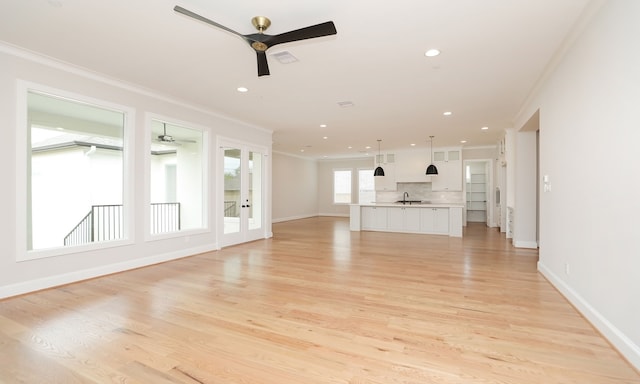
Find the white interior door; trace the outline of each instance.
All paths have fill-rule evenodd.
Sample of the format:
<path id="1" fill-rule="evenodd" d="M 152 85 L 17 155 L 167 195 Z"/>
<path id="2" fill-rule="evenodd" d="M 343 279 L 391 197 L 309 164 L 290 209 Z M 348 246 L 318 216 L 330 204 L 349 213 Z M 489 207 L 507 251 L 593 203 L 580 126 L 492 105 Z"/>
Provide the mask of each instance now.
<path id="1" fill-rule="evenodd" d="M 219 150 L 223 177 L 219 184 L 221 189 L 220 194 L 222 201 L 220 228 L 222 233 L 220 237 L 222 247 L 267 237 L 265 231 L 264 215 L 265 209 L 265 185 L 264 181 L 266 148 L 264 148 L 221 140 Z"/>

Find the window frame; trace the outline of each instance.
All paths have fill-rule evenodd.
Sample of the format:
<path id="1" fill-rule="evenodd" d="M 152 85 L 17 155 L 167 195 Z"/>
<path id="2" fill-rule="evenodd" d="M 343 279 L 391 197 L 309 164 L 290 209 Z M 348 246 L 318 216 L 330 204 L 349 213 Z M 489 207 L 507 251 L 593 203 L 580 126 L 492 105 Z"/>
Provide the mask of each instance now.
<path id="1" fill-rule="evenodd" d="M 56 256 L 110 248 L 133 244 L 134 240 L 134 210 L 133 171 L 135 154 L 134 135 L 135 109 L 124 105 L 74 92 L 23 80 L 18 80 L 16 96 L 16 173 L 15 177 L 16 205 L 15 215 L 16 221 L 16 261 L 20 262 Z M 28 98 L 29 92 L 33 92 L 113 110 L 123 113 L 122 186 L 123 224 L 123 239 L 41 249 L 29 250 L 27 244 L 28 233 L 31 229 L 27 228 L 28 222 L 30 193 L 28 182 L 30 175 L 30 150 L 28 122 Z"/>
<path id="2" fill-rule="evenodd" d="M 353 203 L 353 168 L 334 168 L 332 171 L 332 201 L 334 205 L 348 205 Z M 337 172 L 349 172 L 350 177 L 349 190 L 349 202 L 336 202 L 336 176 Z"/>
<path id="3" fill-rule="evenodd" d="M 210 205 L 209 170 L 211 169 L 210 158 L 210 150 L 209 129 L 201 125 L 185 121 L 172 117 L 155 113 L 149 112 L 145 114 L 144 167 L 145 171 L 144 184 L 144 238 L 146 242 L 197 235 L 211 232 Z M 151 161 L 151 147 L 152 125 L 153 120 L 160 121 L 190 129 L 199 130 L 202 134 L 202 162 L 201 166 L 202 188 L 202 227 L 176 231 L 153 234 L 151 220 L 151 177 L 150 173 Z"/>
<path id="4" fill-rule="evenodd" d="M 373 201 L 371 202 L 375 202 L 376 196 L 375 184 L 375 180 L 373 175 L 375 169 L 373 168 L 358 168 L 357 171 L 357 189 L 358 193 L 357 197 L 358 204 L 363 204 L 372 203 L 370 202 L 362 202 L 361 199 L 361 191 L 362 189 L 360 183 L 360 173 L 363 172 L 370 172 L 370 174 L 374 182 L 372 191 L 370 192 L 373 192 Z"/>

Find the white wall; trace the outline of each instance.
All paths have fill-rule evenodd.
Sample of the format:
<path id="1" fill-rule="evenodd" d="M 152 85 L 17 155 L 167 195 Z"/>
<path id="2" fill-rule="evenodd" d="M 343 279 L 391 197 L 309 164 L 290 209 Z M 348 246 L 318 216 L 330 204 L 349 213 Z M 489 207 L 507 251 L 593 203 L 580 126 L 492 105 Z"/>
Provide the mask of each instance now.
<path id="1" fill-rule="evenodd" d="M 203 213 L 204 209 L 203 204 L 206 204 L 203 198 L 203 165 L 202 158 L 205 154 L 200 148 L 200 144 L 196 143 L 183 143 L 176 153 L 176 197 L 181 206 L 181 228 L 185 229 L 202 228 L 205 224 Z M 211 175 L 215 168 L 210 170 Z"/>
<path id="2" fill-rule="evenodd" d="M 549 175 L 550 192 L 540 192 L 540 250 L 539 269 L 625 356 L 635 367 L 640 369 L 640 247 L 637 222 L 640 217 L 638 169 L 640 162 L 638 147 L 640 143 L 640 50 L 637 45 L 640 34 L 640 2 L 636 0 L 611 0 L 605 2 L 576 34 L 572 43 L 522 111 L 516 126 L 521 127 L 536 110 L 540 110 L 540 175 Z"/>
<path id="3" fill-rule="evenodd" d="M 274 222 L 284 221 L 316 216 L 318 213 L 318 171 L 317 162 L 312 159 L 303 158 L 280 153 L 273 152 L 272 156 L 273 176 L 273 193 L 272 197 L 273 217 Z"/>
<path id="4" fill-rule="evenodd" d="M 89 155 L 87 147 L 76 147 L 52 151 L 36 152 L 32 154 L 32 218 L 31 225 L 32 229 L 33 249 L 43 249 L 63 246 L 64 238 L 90 211 L 92 205 L 109 204 L 122 205 L 122 152 L 104 149 L 97 149 Z M 114 173 L 114 169 L 121 170 Z"/>
<path id="5" fill-rule="evenodd" d="M 535 130 L 516 133 L 515 162 L 515 191 L 514 214 L 513 243 L 516 247 L 527 248 L 538 248 L 537 220 L 537 212 L 538 208 L 536 182 L 537 160 L 537 153 L 536 151 L 537 139 Z"/>
<path id="6" fill-rule="evenodd" d="M 498 151 L 497 147 L 491 146 L 493 147 L 478 147 L 462 148 L 462 160 L 477 160 L 492 159 L 496 160 L 498 155 Z"/>
<path id="7" fill-rule="evenodd" d="M 209 129 L 208 144 L 213 149 L 213 139 L 217 134 L 271 148 L 272 136 L 270 131 L 225 118 L 213 112 L 196 108 L 166 96 L 152 94 L 129 84 L 125 84 L 11 47 L 0 44 L 0 125 L 6 144 L 0 154 L 0 169 L 4 179 L 10 181 L 10 187 L 0 189 L 0 245 L 0 298 L 114 272 L 217 249 L 216 229 L 213 210 L 217 191 L 215 183 L 216 178 L 211 175 L 207 178 L 209 194 L 206 216 L 209 228 L 193 232 L 186 231 L 176 238 L 146 239 L 145 216 L 145 202 L 146 175 L 144 143 L 148 139 L 145 118 L 146 113 L 159 114 Z M 26 207 L 17 203 L 24 200 L 22 193 L 26 187 L 18 184 L 18 179 L 25 183 L 26 171 L 17 165 L 25 162 L 26 155 L 14 143 L 19 143 L 26 127 L 18 124 L 27 119 L 19 116 L 26 113 L 26 108 L 18 110 L 19 105 L 25 106 L 17 98 L 19 80 L 128 107 L 134 111 L 128 117 L 132 122 L 134 130 L 131 167 L 125 167 L 131 178 L 130 208 L 134 218 L 128 241 L 120 247 L 88 250 L 80 247 L 75 253 L 18 262 L 16 259 L 24 244 L 18 244 L 16 238 L 24 238 Z M 209 158 L 210 173 L 215 171 L 216 160 L 215 151 Z M 271 217 L 267 217 L 265 233 L 271 233 Z"/>
<path id="8" fill-rule="evenodd" d="M 352 171 L 352 203 L 357 202 L 358 194 L 358 169 L 363 169 L 367 168 L 371 169 L 375 169 L 373 158 L 369 157 L 370 158 L 331 160 L 322 160 L 318 161 L 318 211 L 320 215 L 331 216 L 349 216 L 349 204 L 333 204 L 333 169 L 348 169 Z"/>

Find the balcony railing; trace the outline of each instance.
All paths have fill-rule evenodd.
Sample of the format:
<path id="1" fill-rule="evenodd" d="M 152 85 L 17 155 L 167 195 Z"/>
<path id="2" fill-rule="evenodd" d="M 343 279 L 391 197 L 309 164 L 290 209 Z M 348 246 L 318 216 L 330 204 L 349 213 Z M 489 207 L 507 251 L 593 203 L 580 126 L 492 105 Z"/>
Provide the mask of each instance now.
<path id="1" fill-rule="evenodd" d="M 123 236 L 123 222 L 122 205 L 94 205 L 89 212 L 69 233 L 64 239 L 64 245 L 77 245 L 86 243 L 121 239 Z"/>
<path id="2" fill-rule="evenodd" d="M 123 215 L 123 205 L 93 205 L 91 209 L 75 227 L 64 237 L 64 246 L 85 244 L 95 242 L 123 239 L 124 234 Z M 180 231 L 180 203 L 155 203 L 151 205 L 151 232 L 152 234 Z"/>
<path id="3" fill-rule="evenodd" d="M 237 205 L 236 201 L 230 200 L 232 201 L 224 201 L 224 217 L 238 217 Z"/>
<path id="4" fill-rule="evenodd" d="M 180 203 L 151 203 L 151 233 L 155 234 L 173 232 L 179 231 L 181 227 L 180 214 Z"/>

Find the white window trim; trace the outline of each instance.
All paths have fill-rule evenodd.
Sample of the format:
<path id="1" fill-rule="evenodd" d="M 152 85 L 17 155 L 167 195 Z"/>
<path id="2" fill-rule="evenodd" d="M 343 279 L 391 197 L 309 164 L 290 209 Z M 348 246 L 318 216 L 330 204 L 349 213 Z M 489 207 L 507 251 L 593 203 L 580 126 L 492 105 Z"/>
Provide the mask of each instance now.
<path id="1" fill-rule="evenodd" d="M 352 168 L 336 168 L 332 169 L 332 204 L 341 206 L 353 204 L 354 197 L 353 195 L 354 173 L 354 169 Z M 335 172 L 338 171 L 347 171 L 351 172 L 350 195 L 350 202 L 346 203 L 336 202 L 335 199 Z"/>
<path id="2" fill-rule="evenodd" d="M 362 204 L 364 203 L 360 201 L 360 190 L 361 190 L 360 186 L 360 182 L 359 173 L 362 171 L 370 171 L 373 176 L 374 170 L 375 172 L 375 167 L 360 167 L 356 169 L 357 179 L 357 204 Z M 375 188 L 375 181 L 374 183 L 374 187 L 372 191 L 373 191 L 374 197 L 375 198 L 376 191 Z M 353 196 L 352 199 L 353 201 Z"/>
<path id="3" fill-rule="evenodd" d="M 50 257 L 116 247 L 134 243 L 134 192 L 133 175 L 135 152 L 134 132 L 135 109 L 111 102 L 23 80 L 17 80 L 16 105 L 16 207 L 15 215 L 16 219 L 16 261 L 20 262 Z M 120 240 L 106 241 L 74 246 L 66 246 L 47 249 L 27 250 L 27 205 L 28 194 L 27 188 L 28 166 L 26 149 L 28 144 L 28 133 L 26 128 L 28 121 L 28 112 L 27 97 L 29 91 L 38 92 L 110 109 L 124 113 L 123 152 L 123 195 L 124 237 Z"/>
<path id="4" fill-rule="evenodd" d="M 209 129 L 201 125 L 162 115 L 150 112 L 145 114 L 144 167 L 144 230 L 146 242 L 175 238 L 211 233 L 209 204 L 210 200 L 209 176 L 210 162 L 210 150 Z M 151 162 L 150 156 L 151 146 L 151 128 L 152 120 L 156 120 L 202 131 L 202 187 L 203 227 L 166 233 L 156 234 L 151 233 L 150 207 L 151 201 L 151 183 L 149 170 Z"/>

